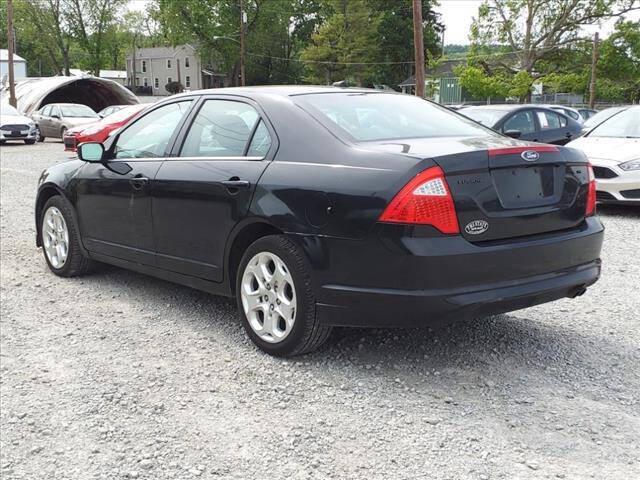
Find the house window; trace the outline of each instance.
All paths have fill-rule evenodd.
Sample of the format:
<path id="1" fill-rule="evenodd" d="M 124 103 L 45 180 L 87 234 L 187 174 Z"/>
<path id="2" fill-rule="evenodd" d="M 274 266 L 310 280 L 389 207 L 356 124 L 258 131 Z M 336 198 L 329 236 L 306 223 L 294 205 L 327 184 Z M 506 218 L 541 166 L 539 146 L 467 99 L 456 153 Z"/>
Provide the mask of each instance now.
<path id="1" fill-rule="evenodd" d="M 135 80 L 135 85 L 138 86 L 139 86 L 139 77 L 136 77 Z"/>
<path id="2" fill-rule="evenodd" d="M 148 85 L 148 78 L 146 77 L 143 78 L 143 83 L 144 87 L 147 87 Z"/>
<path id="3" fill-rule="evenodd" d="M 171 77 L 167 77 L 167 84 L 171 83 L 172 82 L 172 78 Z"/>
<path id="4" fill-rule="evenodd" d="M 190 57 L 185 57 L 185 68 L 189 68 L 190 67 L 189 58 Z"/>
<path id="5" fill-rule="evenodd" d="M 190 88 L 191 84 L 190 83 L 190 76 L 186 76 L 185 79 L 185 86 L 186 88 Z"/>
<path id="6" fill-rule="evenodd" d="M 159 87 L 159 79 L 156 77 L 154 80 L 154 88 L 158 89 Z"/>
<path id="7" fill-rule="evenodd" d="M 142 71 L 144 74 L 147 70 L 146 61 L 143 60 L 142 63 Z"/>
<path id="8" fill-rule="evenodd" d="M 171 59 L 167 59 L 166 63 L 167 69 L 171 69 L 172 68 L 172 64 Z"/>

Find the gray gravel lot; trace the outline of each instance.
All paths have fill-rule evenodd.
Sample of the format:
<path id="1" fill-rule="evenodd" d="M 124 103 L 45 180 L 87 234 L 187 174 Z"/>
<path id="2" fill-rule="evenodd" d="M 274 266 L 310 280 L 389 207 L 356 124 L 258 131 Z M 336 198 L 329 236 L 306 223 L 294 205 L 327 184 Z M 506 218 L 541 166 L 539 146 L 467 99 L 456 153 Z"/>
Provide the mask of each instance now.
<path id="1" fill-rule="evenodd" d="M 233 302 L 142 275 L 106 266 L 89 277 L 63 280 L 49 273 L 34 240 L 33 206 L 38 175 L 46 167 L 69 158 L 59 142 L 0 146 L 1 172 L 0 476 L 4 479 L 316 479 L 530 479 L 559 478 L 636 479 L 640 471 L 640 212 L 621 208 L 599 208 L 606 227 L 603 278 L 583 296 L 430 332 L 426 330 L 337 330 L 325 347 L 314 354 L 286 361 L 270 358 L 254 348 L 241 329 Z"/>

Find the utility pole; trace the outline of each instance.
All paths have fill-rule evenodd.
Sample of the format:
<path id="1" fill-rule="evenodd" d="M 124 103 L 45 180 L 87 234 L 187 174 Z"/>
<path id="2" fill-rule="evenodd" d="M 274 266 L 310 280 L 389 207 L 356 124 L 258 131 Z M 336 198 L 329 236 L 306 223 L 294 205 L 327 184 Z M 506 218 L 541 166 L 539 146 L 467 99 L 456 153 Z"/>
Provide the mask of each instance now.
<path id="1" fill-rule="evenodd" d="M 589 108 L 593 110 L 596 96 L 596 68 L 598 60 L 599 54 L 599 34 L 597 31 L 594 36 L 592 52 L 592 56 L 591 75 L 589 91 Z"/>
<path id="2" fill-rule="evenodd" d="M 445 36 L 446 26 L 443 25 L 442 34 L 442 53 L 441 57 L 444 57 L 445 55 Z"/>
<path id="3" fill-rule="evenodd" d="M 246 86 L 245 69 L 245 25 L 246 21 L 245 14 L 243 7 L 243 0 L 239 0 L 240 10 L 240 68 L 241 86 Z"/>
<path id="4" fill-rule="evenodd" d="M 413 0 L 413 12 L 414 34 L 415 64 L 415 95 L 424 98 L 425 81 L 424 78 L 424 48 L 423 35 L 422 12 L 422 0 Z"/>
<path id="5" fill-rule="evenodd" d="M 13 18 L 13 0 L 7 0 L 7 9 L 6 13 L 7 17 L 8 63 L 9 98 L 9 104 L 17 108 L 17 102 L 15 92 L 14 58 L 14 41 Z"/>

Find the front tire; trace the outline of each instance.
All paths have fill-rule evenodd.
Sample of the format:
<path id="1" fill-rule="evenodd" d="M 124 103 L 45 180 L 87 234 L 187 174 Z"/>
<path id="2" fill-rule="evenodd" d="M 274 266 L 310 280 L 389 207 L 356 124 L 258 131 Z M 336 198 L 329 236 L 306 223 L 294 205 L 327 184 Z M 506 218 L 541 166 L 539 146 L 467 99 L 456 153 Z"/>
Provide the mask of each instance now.
<path id="1" fill-rule="evenodd" d="M 66 133 L 67 129 L 67 127 L 62 127 L 60 137 L 61 140 L 64 141 L 64 137 Z"/>
<path id="2" fill-rule="evenodd" d="M 61 196 L 57 195 L 50 198 L 45 205 L 40 220 L 40 238 L 46 263 L 51 271 L 55 274 L 62 277 L 71 277 L 83 275 L 89 272 L 93 266 L 91 260 L 83 255 L 80 243 L 80 235 L 71 204 Z"/>
<path id="3" fill-rule="evenodd" d="M 310 269 L 301 250 L 284 235 L 274 235 L 261 238 L 249 246 L 244 254 L 239 267 L 236 282 L 236 294 L 241 321 L 248 336 L 262 351 L 275 356 L 292 356 L 310 352 L 321 346 L 327 339 L 331 331 L 331 327 L 320 325 L 315 316 L 315 300 Z"/>
<path id="4" fill-rule="evenodd" d="M 30 145 L 32 145 L 36 143 L 36 140 L 34 139 L 26 139 L 28 140 L 24 140 L 25 144 Z"/>

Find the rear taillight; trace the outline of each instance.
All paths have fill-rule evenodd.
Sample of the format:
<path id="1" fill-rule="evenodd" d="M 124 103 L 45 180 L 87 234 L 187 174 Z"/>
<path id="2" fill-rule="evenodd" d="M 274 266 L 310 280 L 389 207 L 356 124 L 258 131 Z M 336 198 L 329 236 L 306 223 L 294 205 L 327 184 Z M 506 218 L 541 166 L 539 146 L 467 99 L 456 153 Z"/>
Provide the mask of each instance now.
<path id="1" fill-rule="evenodd" d="M 589 163 L 588 168 L 588 182 L 589 180 L 588 189 L 587 199 L 586 206 L 586 216 L 594 215 L 596 210 L 596 186 L 595 177 L 592 166 Z"/>
<path id="2" fill-rule="evenodd" d="M 459 233 L 458 222 L 452 196 L 442 171 L 439 167 L 432 167 L 416 175 L 408 184 L 404 186 L 392 200 L 380 216 L 379 221 L 393 223 L 432 225 L 441 232 L 450 234 Z"/>

